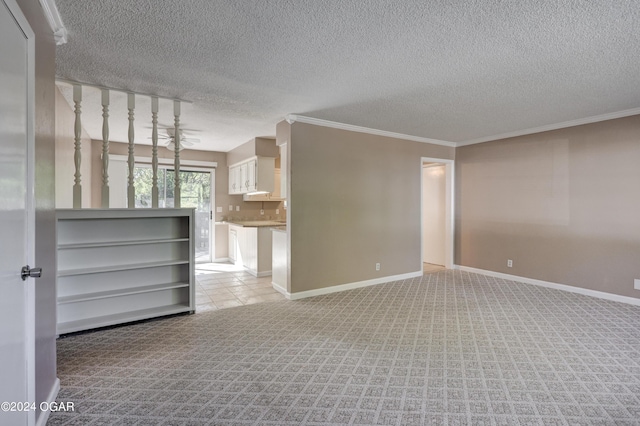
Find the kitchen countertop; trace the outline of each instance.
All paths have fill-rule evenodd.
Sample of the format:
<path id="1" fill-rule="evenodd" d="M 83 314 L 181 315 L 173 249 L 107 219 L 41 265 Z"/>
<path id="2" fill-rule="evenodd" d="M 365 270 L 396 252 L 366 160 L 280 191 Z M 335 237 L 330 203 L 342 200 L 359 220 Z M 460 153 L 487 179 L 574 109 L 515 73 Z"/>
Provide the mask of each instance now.
<path id="1" fill-rule="evenodd" d="M 286 226 L 286 222 L 271 220 L 258 220 L 256 221 L 230 221 L 224 222 L 233 225 L 245 227 L 281 227 Z"/>

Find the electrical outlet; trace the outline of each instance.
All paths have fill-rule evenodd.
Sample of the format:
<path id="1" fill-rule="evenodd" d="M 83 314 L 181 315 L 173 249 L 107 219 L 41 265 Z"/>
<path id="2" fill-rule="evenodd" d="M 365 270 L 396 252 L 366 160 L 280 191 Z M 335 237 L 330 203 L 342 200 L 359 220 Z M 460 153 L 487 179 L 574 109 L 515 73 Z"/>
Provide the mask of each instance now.
<path id="1" fill-rule="evenodd" d="M 640 290 L 640 279 L 634 279 L 634 289 L 639 290 Z"/>
<path id="2" fill-rule="evenodd" d="M 264 213 L 264 209 L 261 209 L 260 211 L 260 215 L 264 215 L 265 211 Z"/>
<path id="3" fill-rule="evenodd" d="M 240 210 L 240 206 L 236 206 L 236 212 L 239 212 Z"/>
<path id="4" fill-rule="evenodd" d="M 221 206 L 217 206 L 216 208 L 216 212 L 218 213 L 222 213 L 223 210 Z"/>
<path id="5" fill-rule="evenodd" d="M 276 209 L 275 213 L 276 213 L 277 216 L 280 212 L 279 209 Z"/>
<path id="6" fill-rule="evenodd" d="M 507 262 L 507 267 L 509 267 L 509 268 L 513 267 L 513 261 L 510 259 L 508 259 Z"/>
<path id="7" fill-rule="evenodd" d="M 380 263 L 376 263 L 375 265 L 376 271 L 380 271 Z"/>
<path id="8" fill-rule="evenodd" d="M 233 211 L 233 206 L 231 205 L 229 205 L 229 211 Z"/>

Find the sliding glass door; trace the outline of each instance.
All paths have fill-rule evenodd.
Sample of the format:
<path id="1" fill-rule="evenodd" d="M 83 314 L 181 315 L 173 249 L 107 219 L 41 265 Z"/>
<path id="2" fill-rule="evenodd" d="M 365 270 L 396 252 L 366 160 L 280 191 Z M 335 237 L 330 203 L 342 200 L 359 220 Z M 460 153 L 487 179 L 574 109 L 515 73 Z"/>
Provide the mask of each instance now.
<path id="1" fill-rule="evenodd" d="M 212 201 L 213 175 L 212 170 L 191 168 L 185 167 L 180 170 L 181 208 L 195 208 L 195 252 L 196 262 L 212 262 L 212 256 Z M 152 169 L 147 165 L 137 165 L 134 169 L 134 184 L 136 193 L 135 208 L 150 208 L 152 204 L 151 198 L 152 176 Z M 174 170 L 168 167 L 158 166 L 159 208 L 174 208 Z"/>

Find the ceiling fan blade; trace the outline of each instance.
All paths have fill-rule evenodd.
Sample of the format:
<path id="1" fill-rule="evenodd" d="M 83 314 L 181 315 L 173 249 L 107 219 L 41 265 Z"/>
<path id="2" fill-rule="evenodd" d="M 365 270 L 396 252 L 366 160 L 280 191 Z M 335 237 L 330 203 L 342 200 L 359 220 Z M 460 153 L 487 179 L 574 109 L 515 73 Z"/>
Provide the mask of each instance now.
<path id="1" fill-rule="evenodd" d="M 168 140 L 173 139 L 172 137 L 165 135 L 158 135 L 158 140 Z M 150 140 L 153 138 L 150 136 L 146 138 Z"/>

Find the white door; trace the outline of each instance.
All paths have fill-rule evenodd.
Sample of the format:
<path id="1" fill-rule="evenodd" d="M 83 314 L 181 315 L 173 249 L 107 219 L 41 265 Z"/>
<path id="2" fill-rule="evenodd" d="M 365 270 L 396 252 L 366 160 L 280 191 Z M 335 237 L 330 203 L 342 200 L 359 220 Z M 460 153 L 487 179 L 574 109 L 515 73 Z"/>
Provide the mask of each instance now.
<path id="1" fill-rule="evenodd" d="M 33 363 L 34 350 L 33 341 L 34 337 L 33 312 L 34 308 L 33 289 L 34 279 L 21 280 L 21 266 L 33 261 L 33 180 L 29 179 L 31 163 L 27 155 L 33 155 L 33 146 L 28 142 L 31 137 L 30 117 L 32 82 L 29 75 L 32 64 L 33 34 L 14 0 L 0 0 L 0 101 L 0 367 L 0 401 L 3 405 L 0 415 L 0 425 L 25 425 L 34 423 L 34 411 L 5 411 L 4 402 L 23 403 L 34 400 Z"/>

